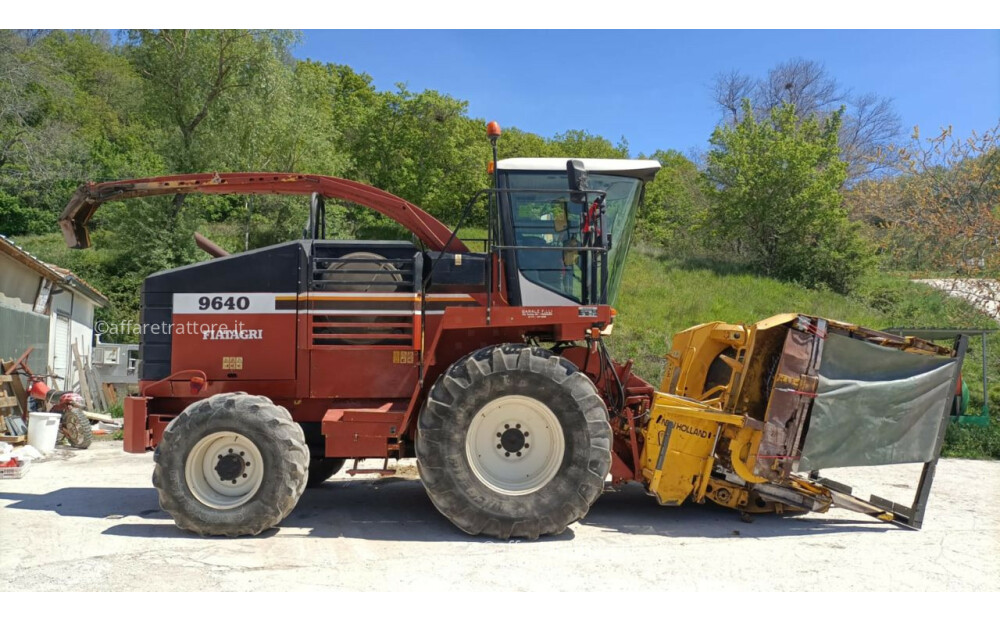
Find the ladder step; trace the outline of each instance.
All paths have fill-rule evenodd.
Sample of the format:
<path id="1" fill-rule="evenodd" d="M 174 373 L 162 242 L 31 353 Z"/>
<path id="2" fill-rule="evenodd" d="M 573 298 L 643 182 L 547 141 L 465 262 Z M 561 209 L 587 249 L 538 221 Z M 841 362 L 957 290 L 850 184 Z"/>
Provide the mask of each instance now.
<path id="1" fill-rule="evenodd" d="M 389 475 L 394 475 L 397 471 L 394 469 L 359 469 L 354 468 L 347 470 L 346 474 L 353 476 L 359 474 L 376 474 L 388 476 Z"/>

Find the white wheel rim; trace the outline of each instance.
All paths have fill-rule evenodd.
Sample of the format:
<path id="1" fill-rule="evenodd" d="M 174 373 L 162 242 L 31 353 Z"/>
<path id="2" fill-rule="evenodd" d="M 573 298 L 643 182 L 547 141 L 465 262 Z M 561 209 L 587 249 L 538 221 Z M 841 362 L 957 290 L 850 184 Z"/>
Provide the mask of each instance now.
<path id="1" fill-rule="evenodd" d="M 565 441 L 560 423 L 550 408 L 534 398 L 517 395 L 498 397 L 483 407 L 473 418 L 466 436 L 466 455 L 473 473 L 478 480 L 493 490 L 506 495 L 526 495 L 544 487 L 559 471 L 565 452 Z"/>
<path id="2" fill-rule="evenodd" d="M 233 509 L 246 503 L 257 493 L 263 479 L 263 461 L 260 452 L 254 443 L 243 435 L 232 432 L 217 432 L 202 438 L 191 450 L 185 463 L 185 477 L 188 487 L 197 500 L 209 507 L 217 509 Z"/>

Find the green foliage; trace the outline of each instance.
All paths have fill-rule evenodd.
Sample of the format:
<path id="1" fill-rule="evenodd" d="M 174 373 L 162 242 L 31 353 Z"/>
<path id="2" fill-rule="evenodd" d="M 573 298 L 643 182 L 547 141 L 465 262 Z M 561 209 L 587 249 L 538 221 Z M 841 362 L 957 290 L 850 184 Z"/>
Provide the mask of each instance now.
<path id="1" fill-rule="evenodd" d="M 14 31 L 0 31 L 0 98 L 0 194 L 15 198 L 15 203 L 2 199 L 5 216 L 17 216 L 0 218 L 0 234 L 44 233 L 55 229 L 56 219 L 75 187 L 85 180 L 142 176 L 162 171 L 162 160 L 153 148 L 156 131 L 147 124 L 134 93 L 140 86 L 140 79 L 128 62 L 98 33 L 55 31 L 29 45 L 24 37 Z"/>
<path id="2" fill-rule="evenodd" d="M 1000 232 L 1000 122 L 982 133 L 974 131 L 968 136 L 955 136 L 950 127 L 928 138 L 922 138 L 916 128 L 909 143 L 890 149 L 886 156 L 894 173 L 855 184 L 846 195 L 853 216 L 868 225 L 872 245 L 877 248 L 884 264 L 890 268 L 963 277 L 994 277 L 1000 273 L 1000 254 L 996 251 Z"/>
<path id="3" fill-rule="evenodd" d="M 40 233 L 46 230 L 50 230 L 55 220 L 39 222 L 36 217 L 36 211 L 24 205 L 16 198 L 0 190 L 0 222 L 3 222 L 2 234 L 9 235 L 19 235 L 31 233 Z"/>
<path id="4" fill-rule="evenodd" d="M 942 454 L 947 457 L 972 458 L 985 458 L 1000 459 L 1000 415 L 992 414 L 989 427 L 981 427 L 952 424 L 948 427 Z"/>
<path id="5" fill-rule="evenodd" d="M 390 92 L 378 92 L 369 76 L 342 65 L 293 60 L 288 51 L 299 35 L 285 31 L 209 30 L 130 30 L 118 46 L 104 32 L 53 31 L 32 39 L 10 30 L 0 33 L 0 143 L 0 233 L 23 235 L 51 232 L 65 202 L 80 182 L 210 170 L 276 170 L 329 174 L 365 181 L 416 203 L 449 224 L 455 224 L 468 198 L 487 184 L 486 165 L 491 156 L 481 120 L 467 117 L 467 103 L 433 91 L 413 92 L 401 86 Z M 144 206 L 128 210 L 141 228 L 189 231 L 204 222 L 226 224 L 236 251 L 300 236 L 304 218 L 304 200 L 284 197 L 189 197 L 158 203 L 169 217 L 161 217 Z M 579 129 L 546 138 L 508 127 L 501 142 L 502 156 L 627 157 L 625 140 L 617 144 Z M 405 231 L 378 214 L 349 205 L 330 204 L 328 229 L 340 237 L 408 237 Z M 165 235 L 145 236 L 146 251 L 135 255 L 144 273 L 185 255 L 158 244 L 171 242 Z M 131 236 L 129 217 L 104 217 L 99 214 L 91 228 Z M 111 272 L 92 274 L 98 286 L 116 288 L 110 280 L 131 277 Z M 480 206 L 466 225 L 485 225 L 485 211 Z M 109 269 L 120 263 L 106 260 Z M 127 253 L 116 246 L 112 254 Z"/>
<path id="6" fill-rule="evenodd" d="M 226 129 L 252 122 L 261 105 L 274 95 L 287 70 L 283 64 L 295 35 L 286 31 L 232 30 L 133 30 L 128 33 L 126 56 L 142 78 L 143 103 L 152 119 L 164 132 L 166 143 L 163 150 L 168 156 L 171 170 L 178 172 L 199 172 L 209 169 L 225 169 L 235 145 L 237 152 L 248 147 L 238 137 L 235 141 Z"/>
<path id="7" fill-rule="evenodd" d="M 870 254 L 858 233 L 858 226 L 849 222 L 840 191 L 846 177 L 846 164 L 840 160 L 837 139 L 841 116 L 838 111 L 821 121 L 815 117 L 799 118 L 793 106 L 785 105 L 774 108 L 767 119 L 758 120 L 752 112 L 748 101 L 744 101 L 744 115 L 738 124 L 718 127 L 712 135 L 706 175 L 706 190 L 711 200 L 710 212 L 715 231 L 738 255 L 744 257 L 763 274 L 814 286 L 827 286 L 842 293 L 850 290 L 870 265 Z"/>
<path id="8" fill-rule="evenodd" d="M 413 93 L 400 84 L 396 91 L 381 94 L 373 104 L 364 108 L 347 138 L 345 148 L 353 155 L 350 176 L 405 198 L 444 219 L 458 211 L 473 193 L 485 185 L 488 145 L 483 136 L 482 125 L 466 118 L 467 103 L 432 91 Z"/>
<path id="9" fill-rule="evenodd" d="M 818 291 L 775 279 L 758 276 L 737 265 L 714 262 L 697 262 L 678 259 L 672 251 L 640 244 L 630 253 L 617 305 L 618 315 L 610 344 L 617 358 L 635 358 L 639 375 L 658 385 L 667 348 L 665 342 L 676 332 L 707 321 L 750 322 L 787 311 L 799 311 L 871 326 L 884 324 L 882 314 L 852 299 L 830 291 Z"/>
<path id="10" fill-rule="evenodd" d="M 547 138 L 521 130 L 515 127 L 504 128 L 500 141 L 501 149 L 500 158 L 531 157 L 616 158 L 629 158 L 629 152 L 627 143 L 623 137 L 617 145 L 604 138 L 582 130 L 569 130 L 551 138 Z M 478 132 L 482 133 L 483 122 L 476 120 L 475 124 Z"/>
<path id="11" fill-rule="evenodd" d="M 603 137 L 594 135 L 582 130 L 570 130 L 561 134 L 557 134 L 549 143 L 549 152 L 544 156 L 557 157 L 596 158 L 609 158 L 616 159 L 629 157 L 628 143 L 623 137 L 616 146 Z"/>
<path id="12" fill-rule="evenodd" d="M 645 198 L 639 213 L 639 233 L 648 240 L 669 248 L 676 254 L 698 246 L 706 221 L 708 206 L 707 198 L 701 187 L 701 177 L 696 165 L 677 151 L 656 151 L 651 158 L 659 161 L 662 167 L 652 183 L 647 184 Z"/>

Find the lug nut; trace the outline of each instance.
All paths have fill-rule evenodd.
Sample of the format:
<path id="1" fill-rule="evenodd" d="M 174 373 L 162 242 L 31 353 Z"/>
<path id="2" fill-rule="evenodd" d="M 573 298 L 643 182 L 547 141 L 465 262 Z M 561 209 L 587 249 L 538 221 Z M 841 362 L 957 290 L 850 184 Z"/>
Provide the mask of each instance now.
<path id="1" fill-rule="evenodd" d="M 522 453 L 520 451 L 516 453 L 516 456 L 520 457 L 521 455 L 522 457 Z"/>
<path id="2" fill-rule="evenodd" d="M 502 444 L 497 444 L 497 449 L 502 449 Z"/>
<path id="3" fill-rule="evenodd" d="M 499 431 L 497 434 L 496 432 L 496 436 L 499 438 L 503 436 L 502 435 Z"/>
<path id="4" fill-rule="evenodd" d="M 525 432 L 523 433 L 525 437 L 527 437 L 531 434 L 529 432 Z"/>
<path id="5" fill-rule="evenodd" d="M 519 429 L 521 428 L 521 425 L 520 424 L 516 424 L 516 428 Z"/>
<path id="6" fill-rule="evenodd" d="M 509 457 L 510 456 L 510 452 L 505 452 L 505 457 Z"/>
<path id="7" fill-rule="evenodd" d="M 527 442 L 524 446 L 525 449 L 530 448 L 530 444 L 527 444 Z"/>
<path id="8" fill-rule="evenodd" d="M 509 424 L 505 424 L 504 427 L 505 429 L 509 429 L 510 427 L 510 425 Z"/>

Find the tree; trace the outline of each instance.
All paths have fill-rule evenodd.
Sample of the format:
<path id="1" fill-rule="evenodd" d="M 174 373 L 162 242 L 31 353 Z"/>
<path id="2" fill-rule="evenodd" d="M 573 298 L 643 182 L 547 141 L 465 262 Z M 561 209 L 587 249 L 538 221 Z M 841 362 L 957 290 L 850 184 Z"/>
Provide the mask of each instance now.
<path id="1" fill-rule="evenodd" d="M 927 139 L 922 139 L 916 128 L 908 144 L 894 148 L 892 156 L 894 174 L 860 184 L 847 195 L 853 215 L 868 224 L 873 230 L 872 238 L 890 267 L 967 276 L 979 274 L 1000 274 L 1000 123 L 990 129 L 965 138 L 955 137 L 950 127 Z"/>
<path id="2" fill-rule="evenodd" d="M 127 56 L 142 78 L 145 107 L 164 137 L 159 150 L 165 154 L 170 171 L 183 173 L 235 169 L 283 168 L 275 162 L 290 163 L 288 144 L 280 144 L 282 113 L 288 118 L 291 58 L 288 49 L 295 39 L 294 33 L 278 30 L 135 30 L 129 31 L 125 48 Z M 248 201 L 240 205 L 237 199 L 213 197 L 195 200 L 201 209 L 182 217 L 186 195 L 177 193 L 167 210 L 167 226 L 180 231 L 196 225 L 199 218 L 226 219 L 234 212 L 243 211 L 245 215 L 244 249 L 249 246 L 251 214 Z M 162 256 L 179 258 L 193 252 L 193 241 L 187 236 L 176 240 L 182 247 L 179 253 L 169 248 L 160 248 Z M 146 212 L 142 217 L 152 223 L 161 218 Z"/>
<path id="3" fill-rule="evenodd" d="M 175 172 L 198 172 L 215 167 L 224 152 L 226 137 L 210 131 L 213 121 L 223 122 L 228 115 L 240 116 L 249 96 L 267 90 L 269 74 L 286 58 L 294 36 L 285 31 L 215 30 L 133 30 L 128 33 L 128 55 L 143 78 L 146 103 L 154 117 L 169 131 L 171 167 Z"/>
<path id="4" fill-rule="evenodd" d="M 623 136 L 617 144 L 613 144 L 607 139 L 582 130 L 570 130 L 560 134 L 556 134 L 548 143 L 550 152 L 549 156 L 583 158 L 606 158 L 617 159 L 629 157 L 628 143 Z"/>
<path id="5" fill-rule="evenodd" d="M 847 180 L 852 181 L 869 177 L 889 167 L 892 163 L 885 156 L 890 145 L 900 134 L 900 122 L 890 99 L 871 93 L 856 95 L 845 89 L 828 73 L 822 63 L 796 58 L 773 67 L 764 78 L 753 78 L 737 71 L 717 74 L 712 89 L 713 98 L 722 113 L 724 123 L 735 124 L 741 121 L 744 110 L 741 103 L 745 98 L 751 102 L 751 110 L 758 120 L 766 119 L 774 109 L 786 105 L 793 105 L 801 118 L 813 116 L 825 118 L 843 108 L 839 132 L 839 142 L 842 158 L 847 164 Z"/>
<path id="6" fill-rule="evenodd" d="M 485 185 L 488 147 L 481 124 L 466 117 L 467 103 L 433 91 L 411 92 L 399 84 L 396 91 L 379 93 L 372 104 L 360 111 L 360 117 L 348 136 L 346 147 L 352 154 L 351 177 L 365 182 L 400 196 L 426 209 L 437 217 L 455 222 L 462 207 L 474 193 Z"/>
<path id="7" fill-rule="evenodd" d="M 840 190 L 845 181 L 847 164 L 840 160 L 837 142 L 842 113 L 837 111 L 821 120 L 815 116 L 800 117 L 794 105 L 786 104 L 775 107 L 765 119 L 758 120 L 748 99 L 743 101 L 741 119 L 736 125 L 720 125 L 712 135 L 705 178 L 707 191 L 711 200 L 710 215 L 717 234 L 735 252 L 764 274 L 816 286 L 823 285 L 844 293 L 851 288 L 870 262 L 869 254 L 842 204 Z"/>
<path id="8" fill-rule="evenodd" d="M 51 188 L 65 183 L 67 176 L 74 178 L 87 173 L 87 153 L 67 104 L 73 100 L 74 91 L 73 84 L 57 61 L 49 57 L 33 38 L 31 43 L 14 31 L 0 31 L 0 197 L 0 232 L 15 234 L 27 232 L 41 232 L 55 225 L 54 214 L 44 206 L 51 194 Z"/>
<path id="9" fill-rule="evenodd" d="M 698 243 L 708 206 L 707 200 L 701 184 L 701 175 L 695 163 L 675 150 L 661 151 L 657 150 L 651 158 L 659 161 L 662 167 L 653 181 L 646 186 L 645 197 L 639 213 L 639 230 L 641 235 L 652 241 L 670 247 L 672 252 L 690 248 Z"/>
<path id="10" fill-rule="evenodd" d="M 0 30 L 0 232 L 7 234 L 43 233 L 54 229 L 57 215 L 76 186 L 87 179 L 139 176 L 161 170 L 162 163 L 149 141 L 150 132 L 131 94 L 140 87 L 139 79 L 126 61 L 112 48 L 105 34 L 80 31 L 21 34 Z"/>

